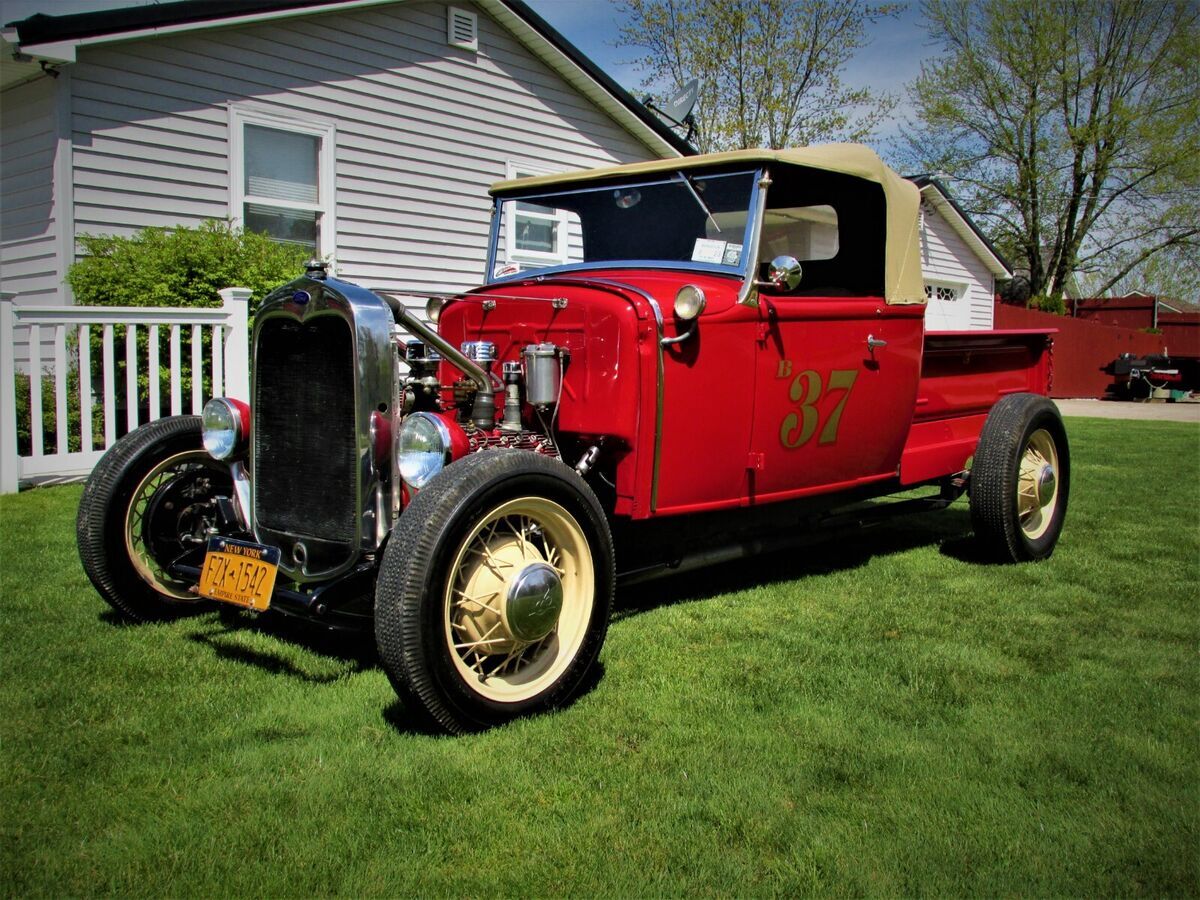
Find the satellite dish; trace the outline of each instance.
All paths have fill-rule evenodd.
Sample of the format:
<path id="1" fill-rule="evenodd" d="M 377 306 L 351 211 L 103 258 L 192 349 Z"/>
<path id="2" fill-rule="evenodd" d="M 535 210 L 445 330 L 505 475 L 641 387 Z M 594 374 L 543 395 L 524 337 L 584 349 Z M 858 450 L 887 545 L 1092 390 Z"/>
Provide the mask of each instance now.
<path id="1" fill-rule="evenodd" d="M 680 91 L 673 95 L 660 112 L 675 124 L 681 126 L 689 124 L 687 120 L 695 106 L 698 96 L 699 78 L 692 78 Z"/>
<path id="2" fill-rule="evenodd" d="M 661 108 L 654 104 L 651 96 L 647 95 L 643 101 L 643 105 L 652 110 L 672 128 L 688 128 L 684 140 L 690 143 L 695 135 L 696 125 L 692 112 L 698 99 L 699 78 L 693 78 L 665 104 L 666 108 Z"/>

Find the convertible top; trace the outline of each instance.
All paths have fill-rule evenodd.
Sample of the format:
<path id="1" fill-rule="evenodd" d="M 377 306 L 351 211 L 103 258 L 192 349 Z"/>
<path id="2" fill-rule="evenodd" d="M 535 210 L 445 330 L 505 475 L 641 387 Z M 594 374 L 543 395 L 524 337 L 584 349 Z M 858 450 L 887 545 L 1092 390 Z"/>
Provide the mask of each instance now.
<path id="1" fill-rule="evenodd" d="M 518 195 L 550 188 L 586 187 L 590 182 L 644 175 L 744 164 L 753 167 L 794 166 L 849 175 L 879 184 L 884 192 L 887 213 L 884 297 L 888 304 L 924 304 L 926 300 L 920 260 L 918 215 L 920 196 L 918 188 L 888 167 L 873 150 L 861 144 L 848 143 L 819 145 L 787 150 L 751 149 L 660 160 L 496 182 L 489 191 L 495 197 Z"/>

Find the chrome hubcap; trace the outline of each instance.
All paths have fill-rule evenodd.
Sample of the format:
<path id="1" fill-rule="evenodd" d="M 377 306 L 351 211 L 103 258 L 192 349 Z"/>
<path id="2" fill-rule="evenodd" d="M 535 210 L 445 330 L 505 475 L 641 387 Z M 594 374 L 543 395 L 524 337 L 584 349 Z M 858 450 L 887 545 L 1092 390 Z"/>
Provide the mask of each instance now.
<path id="1" fill-rule="evenodd" d="M 1054 499 L 1057 482 L 1057 477 L 1053 465 L 1045 464 L 1042 468 L 1037 479 L 1037 499 L 1040 508 L 1044 508 Z"/>
<path id="2" fill-rule="evenodd" d="M 551 632 L 557 623 L 563 604 L 563 586 L 557 570 L 543 562 L 535 562 L 525 567 L 512 581 L 502 609 L 505 630 L 515 639 L 523 641 L 537 641 Z"/>

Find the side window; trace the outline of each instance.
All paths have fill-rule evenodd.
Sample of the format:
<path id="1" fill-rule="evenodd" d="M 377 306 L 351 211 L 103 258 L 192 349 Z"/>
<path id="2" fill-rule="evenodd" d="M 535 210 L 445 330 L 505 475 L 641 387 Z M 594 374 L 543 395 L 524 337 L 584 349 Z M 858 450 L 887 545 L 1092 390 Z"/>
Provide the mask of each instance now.
<path id="1" fill-rule="evenodd" d="M 760 256 L 764 262 L 781 255 L 791 255 L 801 262 L 834 259 L 840 248 L 837 211 L 831 206 L 827 205 L 806 206 L 768 209 L 765 214 L 760 243 Z"/>
<path id="2" fill-rule="evenodd" d="M 336 225 L 333 194 L 333 162 L 335 150 L 335 130 L 332 124 L 290 120 L 235 106 L 231 107 L 230 126 L 231 220 L 249 231 L 264 232 L 277 241 L 298 244 L 311 249 L 316 256 L 330 257 L 336 249 Z"/>
<path id="3" fill-rule="evenodd" d="M 505 259 L 508 268 L 519 270 L 559 265 L 582 260 L 582 239 L 578 215 L 569 211 L 523 201 L 505 203 L 505 220 L 502 224 Z M 509 179 L 554 174 L 553 170 L 509 161 L 507 169 Z"/>

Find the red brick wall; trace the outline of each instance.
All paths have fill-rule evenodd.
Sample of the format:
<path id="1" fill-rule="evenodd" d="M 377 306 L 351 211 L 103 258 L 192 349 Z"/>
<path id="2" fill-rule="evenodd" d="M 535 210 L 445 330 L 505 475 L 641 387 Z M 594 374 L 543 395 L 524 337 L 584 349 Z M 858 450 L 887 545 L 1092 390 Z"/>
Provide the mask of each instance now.
<path id="1" fill-rule="evenodd" d="M 1163 353 L 1167 342 L 1164 335 L 1146 334 L 1135 329 L 1114 327 L 1083 319 L 1055 315 L 1005 304 L 996 303 L 994 328 L 1057 328 L 1060 332 L 1054 336 L 1052 398 L 1103 398 L 1113 379 L 1103 371 L 1121 353 L 1131 353 L 1138 355 Z"/>

